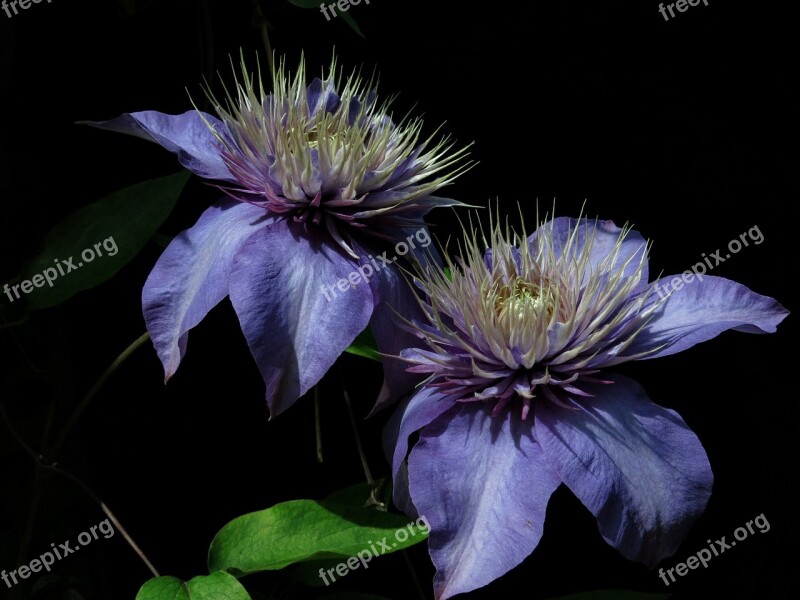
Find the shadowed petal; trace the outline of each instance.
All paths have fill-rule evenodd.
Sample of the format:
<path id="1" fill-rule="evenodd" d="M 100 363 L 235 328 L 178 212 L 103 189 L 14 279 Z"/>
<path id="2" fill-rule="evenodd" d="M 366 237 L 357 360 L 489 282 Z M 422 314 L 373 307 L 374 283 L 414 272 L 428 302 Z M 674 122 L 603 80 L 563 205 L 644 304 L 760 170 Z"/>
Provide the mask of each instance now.
<path id="1" fill-rule="evenodd" d="M 383 356 L 384 383 L 371 413 L 372 414 L 391 404 L 414 388 L 414 386 L 425 377 L 407 372 L 408 363 L 397 358 L 402 350 L 417 345 L 420 341 L 414 334 L 399 326 L 398 313 L 407 319 L 423 319 L 423 314 L 411 288 L 398 268 L 392 267 L 378 271 L 373 281 L 373 292 L 376 302 L 370 325 L 377 344 L 378 351 L 389 356 Z"/>
<path id="2" fill-rule="evenodd" d="M 189 330 L 200 322 L 210 310 L 228 294 L 228 276 L 235 255 L 247 237 L 268 223 L 264 210 L 248 204 L 224 200 L 206 210 L 194 226 L 178 235 L 168 246 L 157 262 L 147 279 L 142 292 L 143 314 L 153 343 L 164 366 L 166 380 L 174 374 L 185 352 Z"/>
<path id="3" fill-rule="evenodd" d="M 154 141 L 177 155 L 180 163 L 190 171 L 203 178 L 230 181 L 235 181 L 222 160 L 217 140 L 204 119 L 218 131 L 222 132 L 224 127 L 220 120 L 211 115 L 194 110 L 178 115 L 171 115 L 153 111 L 126 113 L 114 119 L 99 122 L 85 121 L 79 123 L 98 128 L 128 134 L 150 141 Z"/>
<path id="4" fill-rule="evenodd" d="M 773 298 L 757 294 L 742 284 L 719 277 L 705 275 L 702 280 L 696 279 L 682 285 L 680 289 L 670 287 L 660 293 L 665 296 L 668 291 L 673 291 L 658 309 L 650 323 L 640 332 L 625 352 L 626 357 L 665 346 L 657 351 L 644 357 L 649 359 L 676 353 L 713 338 L 728 329 L 750 333 L 773 333 L 780 322 L 790 313 Z M 674 277 L 660 279 L 662 287 L 672 281 Z M 658 292 L 653 292 L 651 301 L 658 298 Z"/>
<path id="5" fill-rule="evenodd" d="M 252 353 L 266 382 L 268 406 L 273 417 L 285 410 L 319 381 L 340 355 L 366 327 L 373 309 L 373 298 L 369 285 L 362 282 L 341 292 L 336 286 L 339 280 L 346 279 L 357 267 L 354 261 L 332 248 L 317 244 L 292 230 L 283 220 L 257 232 L 244 243 L 234 262 L 230 285 L 231 300 Z"/>
<path id="6" fill-rule="evenodd" d="M 487 585 L 519 564 L 535 549 L 542 535 L 547 503 L 552 493 L 561 482 L 544 460 L 541 449 L 531 436 L 532 422 L 522 422 L 512 411 L 506 411 L 505 416 L 492 418 L 483 406 L 470 404 L 456 407 L 422 430 L 419 441 L 410 454 L 408 468 L 411 496 L 417 511 L 430 522 L 429 550 L 437 571 L 434 581 L 435 598 L 441 600 Z"/>
<path id="7" fill-rule="evenodd" d="M 580 399 L 580 410 L 570 410 L 545 401 L 537 404 L 535 410 L 535 433 L 548 461 L 569 488 L 597 518 L 601 536 L 627 558 L 642 562 L 651 567 L 675 552 L 691 526 L 704 510 L 711 492 L 713 477 L 707 456 L 699 440 L 677 413 L 654 404 L 636 382 L 618 375 L 603 377 L 614 381 L 613 385 L 589 386 L 595 397 L 589 400 Z"/>
<path id="8" fill-rule="evenodd" d="M 384 382 L 371 415 L 396 401 L 403 395 L 412 390 L 424 377 L 406 371 L 408 363 L 397 358 L 403 350 L 419 345 L 419 338 L 401 325 L 402 321 L 398 314 L 404 319 L 423 321 L 424 316 L 413 289 L 398 265 L 393 264 L 373 272 L 370 280 L 376 305 L 370 324 L 371 329 L 375 337 L 379 352 L 389 356 L 382 357 L 384 373 Z M 431 236 L 426 226 L 420 221 L 419 228 L 402 230 L 406 244 L 409 248 L 409 256 L 421 264 L 440 260 L 437 250 L 431 246 Z M 365 257 L 380 254 L 355 246 L 360 256 Z M 372 270 L 372 264 L 362 257 L 362 268 Z M 381 260 L 375 261 L 381 268 Z"/>
<path id="9" fill-rule="evenodd" d="M 400 404 L 385 427 L 383 435 L 383 444 L 386 455 L 392 465 L 392 474 L 395 485 L 395 495 L 394 499 L 397 506 L 402 508 L 405 504 L 402 498 L 398 497 L 398 475 L 408 452 L 408 442 L 411 435 L 429 424 L 453 406 L 457 396 L 449 396 L 440 393 L 433 388 L 422 387 L 410 398 Z"/>

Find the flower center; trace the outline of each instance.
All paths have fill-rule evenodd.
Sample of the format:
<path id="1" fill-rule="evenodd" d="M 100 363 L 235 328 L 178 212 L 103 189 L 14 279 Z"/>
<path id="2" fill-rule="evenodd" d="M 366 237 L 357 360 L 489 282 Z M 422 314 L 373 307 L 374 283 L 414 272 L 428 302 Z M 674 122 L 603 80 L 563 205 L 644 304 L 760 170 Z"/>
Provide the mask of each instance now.
<path id="1" fill-rule="evenodd" d="M 516 275 L 511 282 L 500 287 L 497 291 L 495 299 L 495 310 L 499 319 L 504 320 L 509 318 L 523 321 L 526 317 L 551 317 L 555 310 L 555 298 L 549 285 L 545 283 L 541 285 L 530 282 Z"/>

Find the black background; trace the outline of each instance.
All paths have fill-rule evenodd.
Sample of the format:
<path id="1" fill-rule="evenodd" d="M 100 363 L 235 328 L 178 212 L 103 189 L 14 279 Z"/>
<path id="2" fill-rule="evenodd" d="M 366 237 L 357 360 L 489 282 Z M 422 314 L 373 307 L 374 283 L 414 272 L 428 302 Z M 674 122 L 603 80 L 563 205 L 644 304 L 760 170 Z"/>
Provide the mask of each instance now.
<path id="1" fill-rule="evenodd" d="M 794 309 L 797 253 L 794 212 L 798 196 L 797 35 L 789 3 L 702 3 L 666 23 L 653 0 L 620 2 L 429 3 L 376 0 L 350 9 L 367 38 L 360 38 L 340 20 L 282 3 L 262 2 L 274 48 L 294 66 L 303 50 L 313 73 L 329 63 L 333 47 L 345 69 L 378 70 L 382 96 L 400 94 L 393 106 L 398 116 L 412 109 L 424 115 L 429 133 L 439 124 L 461 143 L 475 142 L 471 157 L 480 162 L 445 194 L 479 206 L 497 198 L 502 211 L 514 213 L 519 202 L 531 226 L 536 206 L 575 216 L 585 201 L 587 214 L 632 224 L 653 242 L 651 274 L 681 272 L 756 225 L 765 237 L 717 267 L 713 274 L 733 279 Z M 315 462 L 313 402 L 305 397 L 279 418 L 268 422 L 261 379 L 227 300 L 193 330 L 186 359 L 169 385 L 149 344 L 125 363 L 94 401 L 58 458 L 60 465 L 85 481 L 111 508 L 161 572 L 186 579 L 204 573 L 207 547 L 218 528 L 237 515 L 289 499 L 317 498 L 363 478 L 336 374 L 322 381 L 324 464 Z M 46 231 L 76 209 L 122 187 L 178 170 L 174 156 L 150 143 L 74 125 L 78 119 L 99 120 L 142 109 L 176 113 L 190 109 L 187 92 L 201 98 L 201 77 L 220 71 L 229 82 L 229 55 L 264 53 L 251 2 L 144 1 L 129 15 L 122 2 L 55 0 L 34 5 L 11 19 L 0 13 L 0 42 L 3 48 L 0 159 L 2 283 L 11 279 L 24 259 L 36 252 Z M 543 598 L 603 588 L 675 593 L 675 597 L 795 597 L 798 529 L 798 422 L 793 315 L 771 336 L 728 333 L 679 355 L 620 368 L 642 384 L 655 402 L 678 410 L 705 445 L 716 477 L 712 501 L 677 553 L 661 565 L 669 568 L 763 512 L 771 526 L 665 589 L 656 572 L 626 560 L 602 541 L 590 513 L 563 487 L 551 499 L 542 542 L 522 566 L 469 598 Z M 14 426 L 33 448 L 40 449 L 47 416 L 52 415 L 51 441 L 76 403 L 115 356 L 144 331 L 139 298 L 142 284 L 162 249 L 152 243 L 111 281 L 0 331 L 2 375 L 0 397 Z M 11 570 L 104 519 L 100 510 L 68 481 L 46 474 L 27 554 L 19 557 L 35 486 L 34 464 L 3 427 L 0 440 L 0 569 Z M 74 582 L 86 599 L 132 598 L 149 573 L 118 534 L 56 564 L 55 573 Z M 327 591 L 368 590 L 397 600 L 418 597 L 402 557 L 393 554 L 322 592 L 294 589 L 287 598 L 317 597 Z M 375 364 L 345 355 L 340 367 L 359 416 L 365 416 L 381 382 Z M 170 236 L 189 226 L 216 197 L 214 191 L 193 177 L 162 231 Z M 359 423 L 374 473 L 386 475 L 378 438 L 388 412 Z M 423 543 L 409 553 L 429 599 L 433 572 Z M 429 218 L 441 237 L 454 231 L 452 213 L 442 209 Z M 272 575 L 244 579 L 251 591 L 266 592 L 277 580 Z"/>

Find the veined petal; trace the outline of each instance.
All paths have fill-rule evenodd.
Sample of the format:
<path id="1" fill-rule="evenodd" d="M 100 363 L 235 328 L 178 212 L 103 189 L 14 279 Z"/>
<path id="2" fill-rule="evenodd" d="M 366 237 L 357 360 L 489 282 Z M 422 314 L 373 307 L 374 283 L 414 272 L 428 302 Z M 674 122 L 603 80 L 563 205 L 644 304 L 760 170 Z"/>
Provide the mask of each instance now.
<path id="1" fill-rule="evenodd" d="M 533 440 L 530 422 L 523 422 L 510 411 L 497 418 L 492 418 L 485 406 L 468 404 L 453 409 L 422 430 L 419 441 L 410 454 L 408 468 L 411 496 L 418 513 L 426 517 L 430 525 L 429 550 L 437 571 L 434 581 L 435 598 L 441 600 L 487 585 L 519 564 L 535 549 L 542 535 L 547 503 L 552 493 L 561 482 L 545 461 L 541 447 Z"/>
<path id="2" fill-rule="evenodd" d="M 235 260 L 230 278 L 230 297 L 249 346 L 267 385 L 267 403 L 273 417 L 287 408 L 319 381 L 339 356 L 367 326 L 373 309 L 373 298 L 369 285 L 362 282 L 333 297 L 337 282 L 356 270 L 357 264 L 338 250 L 305 238 L 301 227 L 293 228 L 284 220 L 259 230 L 246 240 Z"/>
<path id="3" fill-rule="evenodd" d="M 164 365 L 166 380 L 174 374 L 185 352 L 189 330 L 199 323 L 211 309 L 228 294 L 228 276 L 234 257 L 247 237 L 270 222 L 263 210 L 248 204 L 224 200 L 206 210 L 194 226 L 178 235 L 168 246 L 159 259 L 145 282 L 142 294 L 143 311 L 146 324 L 159 357 Z"/>
<path id="4" fill-rule="evenodd" d="M 581 410 L 569 410 L 547 402 L 537 403 L 535 410 L 535 433 L 547 459 L 563 481 L 597 518 L 601 536 L 627 558 L 642 562 L 651 567 L 675 552 L 691 526 L 705 508 L 711 492 L 713 477 L 706 453 L 699 440 L 677 413 L 654 404 L 636 382 L 618 375 L 605 377 L 614 381 L 613 385 L 584 385 L 595 396 L 591 400 L 575 399 Z"/>
<path id="5" fill-rule="evenodd" d="M 668 297 L 655 312 L 651 321 L 636 337 L 633 342 L 625 351 L 624 356 L 634 356 L 644 352 L 652 352 L 643 357 L 647 359 L 678 353 L 696 344 L 711 339 L 728 329 L 749 333 L 772 333 L 789 312 L 775 299 L 754 292 L 742 284 L 720 277 L 705 275 L 701 279 L 682 284 L 681 290 L 669 287 L 661 293 L 665 296 L 671 291 Z M 667 277 L 660 280 L 662 288 L 675 278 Z M 653 291 L 651 301 L 658 299 L 658 291 Z"/>
<path id="6" fill-rule="evenodd" d="M 220 156 L 220 145 L 208 125 L 212 126 L 221 133 L 225 126 L 214 116 L 194 110 L 179 115 L 171 115 L 155 111 L 145 111 L 133 113 L 126 113 L 114 119 L 99 122 L 85 121 L 79 123 L 98 128 L 128 134 L 157 143 L 177 155 L 180 163 L 190 171 L 203 178 L 234 182 L 233 177 Z"/>

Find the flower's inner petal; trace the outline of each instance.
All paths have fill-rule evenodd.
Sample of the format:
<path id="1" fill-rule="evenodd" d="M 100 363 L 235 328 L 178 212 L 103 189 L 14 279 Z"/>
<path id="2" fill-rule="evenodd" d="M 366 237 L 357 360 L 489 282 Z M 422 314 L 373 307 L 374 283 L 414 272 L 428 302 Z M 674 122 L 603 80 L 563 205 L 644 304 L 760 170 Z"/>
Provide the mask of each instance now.
<path id="1" fill-rule="evenodd" d="M 418 285 L 428 300 L 423 306 L 424 319 L 417 319 L 414 325 L 430 350 L 409 355 L 412 372 L 430 373 L 426 383 L 443 391 L 468 390 L 459 401 L 492 401 L 495 415 L 507 406 L 517 407 L 525 420 L 537 399 L 570 406 L 563 392 L 586 396 L 581 385 L 601 367 L 619 360 L 658 307 L 645 301 L 649 288 L 641 282 L 646 273 L 647 257 L 638 238 L 629 243 L 630 232 L 604 222 L 598 227 L 586 220 L 561 220 L 543 223 L 534 235 L 526 238 L 494 225 L 489 232 L 485 254 L 476 233 L 468 237 L 458 262 L 449 261 L 446 269 L 433 265 L 420 270 Z M 441 357 L 433 361 L 430 351 Z"/>
<path id="2" fill-rule="evenodd" d="M 356 259 L 350 240 L 354 233 L 372 235 L 391 240 L 397 238 L 400 230 L 419 221 L 424 213 L 442 202 L 431 195 L 449 183 L 467 167 L 462 160 L 466 149 L 451 152 L 452 144 L 447 139 L 437 142 L 421 137 L 422 122 L 418 119 L 404 119 L 395 125 L 388 113 L 388 104 L 380 104 L 373 88 L 354 75 L 341 82 L 334 62 L 323 79 L 316 78 L 307 86 L 305 66 L 302 62 L 294 76 L 289 76 L 283 63 L 273 72 L 272 89 L 268 95 L 260 78 L 251 76 L 244 66 L 234 93 L 223 104 L 209 94 L 224 127 L 218 127 L 215 121 L 209 121 L 220 149 L 219 155 L 238 186 L 225 189 L 233 198 L 261 206 L 269 213 L 329 235 L 331 239 Z"/>
<path id="3" fill-rule="evenodd" d="M 532 248 L 537 248 L 542 238 L 546 239 L 548 244 L 552 244 L 558 255 L 578 257 L 588 248 L 589 254 L 590 272 L 610 272 L 624 264 L 623 275 L 627 277 L 638 277 L 642 282 L 647 282 L 649 277 L 646 257 L 647 243 L 641 234 L 633 230 L 618 227 L 610 220 L 594 221 L 587 218 L 577 219 L 565 217 L 557 217 L 546 223 L 529 237 L 528 242 Z M 645 263 L 641 269 L 637 267 L 642 259 Z"/>

